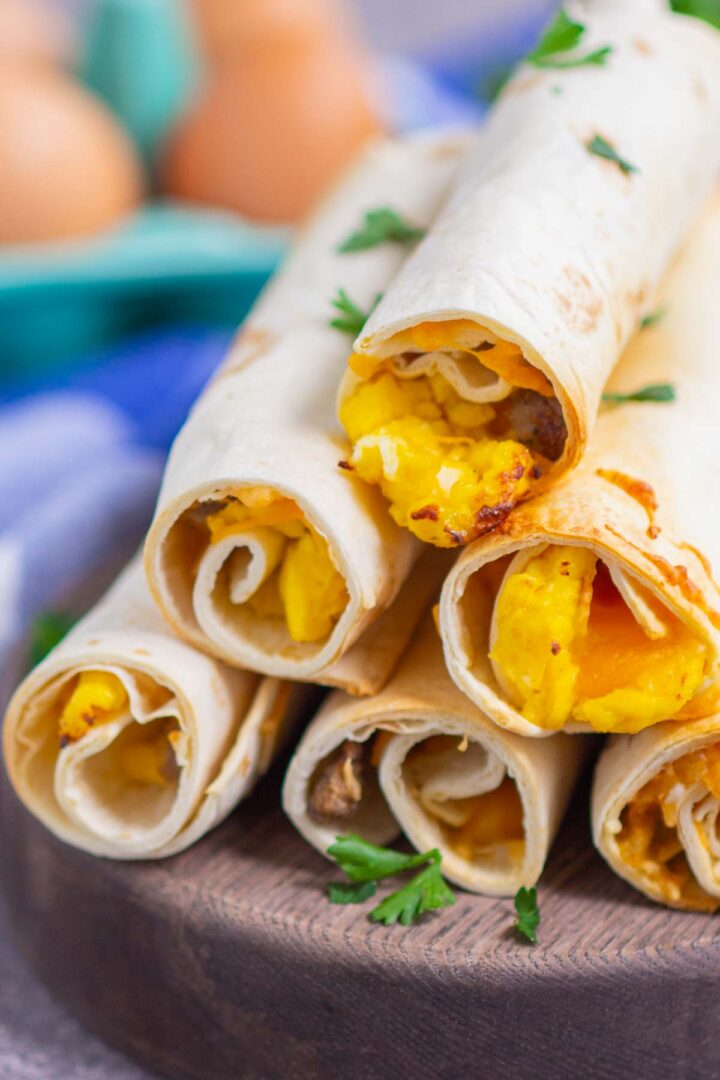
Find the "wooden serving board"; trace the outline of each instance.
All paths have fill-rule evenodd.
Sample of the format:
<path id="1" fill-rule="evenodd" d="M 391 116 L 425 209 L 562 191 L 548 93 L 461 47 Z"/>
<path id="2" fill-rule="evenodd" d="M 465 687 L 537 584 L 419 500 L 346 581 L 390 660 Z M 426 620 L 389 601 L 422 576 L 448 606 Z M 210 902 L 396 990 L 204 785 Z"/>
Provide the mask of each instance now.
<path id="1" fill-rule="evenodd" d="M 460 894 L 456 905 L 409 929 L 369 924 L 364 908 L 331 906 L 323 896 L 324 883 L 339 875 L 295 834 L 278 809 L 279 769 L 223 827 L 185 854 L 154 864 L 124 864 L 90 858 L 54 840 L 21 808 L 3 780 L 0 823 L 1 879 L 15 933 L 25 956 L 60 1000 L 86 1025 L 169 1080 L 295 1080 L 470 1077 L 548 1080 L 718 1077 L 720 1067 L 720 924 L 712 917 L 671 913 L 642 899 L 612 875 L 589 846 L 586 803 L 574 804 L 539 889 L 542 917 L 538 946 L 523 945 L 512 929 L 512 902 Z"/>

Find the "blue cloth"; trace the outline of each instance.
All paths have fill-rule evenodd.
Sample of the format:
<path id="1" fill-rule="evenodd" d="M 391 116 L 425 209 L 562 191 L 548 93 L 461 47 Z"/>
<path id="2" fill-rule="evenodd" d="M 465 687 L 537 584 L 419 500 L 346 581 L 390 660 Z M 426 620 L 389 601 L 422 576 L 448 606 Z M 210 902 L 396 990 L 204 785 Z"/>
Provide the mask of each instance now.
<path id="1" fill-rule="evenodd" d="M 12 410 L 2 408 L 35 395 L 56 391 L 69 391 L 110 403 L 122 414 L 127 436 L 146 445 L 167 449 L 203 387 L 226 354 L 233 336 L 230 331 L 199 327 L 171 327 L 138 335 L 102 353 L 83 358 L 68 368 L 55 370 L 0 389 L 0 463 L 2 459 L 3 430 L 11 423 Z M 55 407 L 62 411 L 64 399 L 58 394 Z M 32 423 L 32 414 L 27 412 L 26 423 Z"/>
<path id="2" fill-rule="evenodd" d="M 51 422 L 52 433 L 59 438 L 57 452 L 44 469 L 41 458 L 28 453 L 12 459 L 8 470 L 7 443 L 3 444 L 0 462 L 4 500 L 0 538 L 0 707 L 21 675 L 27 654 L 23 641 L 36 615 L 49 610 L 76 611 L 89 604 L 136 550 L 150 521 L 165 459 L 159 451 L 137 446 L 119 437 L 124 420 L 114 409 L 78 397 L 73 410 L 71 397 L 65 394 Z M 39 408 L 35 401 L 16 408 L 11 421 L 16 432 L 22 431 L 22 422 L 43 441 L 37 422 L 53 403 L 47 397 Z M 26 496 L 26 487 L 32 488 L 32 499 Z M 0 411 L 0 432 L 3 428 L 3 417 Z"/>

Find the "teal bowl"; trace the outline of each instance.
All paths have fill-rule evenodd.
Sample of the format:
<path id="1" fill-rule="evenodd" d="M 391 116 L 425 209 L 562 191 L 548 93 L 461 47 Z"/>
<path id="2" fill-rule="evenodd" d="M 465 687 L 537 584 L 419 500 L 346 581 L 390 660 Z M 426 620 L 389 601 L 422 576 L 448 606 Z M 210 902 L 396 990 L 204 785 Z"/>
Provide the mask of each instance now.
<path id="1" fill-rule="evenodd" d="M 237 327 L 283 256 L 288 236 L 288 230 L 250 225 L 230 213 L 166 203 L 149 204 L 119 228 L 89 240 L 0 249 L 0 324 L 3 333 L 0 354 L 0 379 L 13 379 L 65 364 L 71 358 L 96 349 L 129 332 L 168 322 L 208 323 L 223 327 Z"/>

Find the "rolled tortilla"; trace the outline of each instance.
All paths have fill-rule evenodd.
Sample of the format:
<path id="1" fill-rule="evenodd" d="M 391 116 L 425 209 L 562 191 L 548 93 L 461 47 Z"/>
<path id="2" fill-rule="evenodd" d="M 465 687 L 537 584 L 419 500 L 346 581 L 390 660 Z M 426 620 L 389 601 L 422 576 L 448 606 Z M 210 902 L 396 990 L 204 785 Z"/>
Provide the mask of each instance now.
<path id="1" fill-rule="evenodd" d="M 467 141 L 464 135 L 445 136 L 381 144 L 369 151 L 300 237 L 287 263 L 256 306 L 220 374 L 199 401 L 174 446 L 145 550 L 146 571 L 155 599 L 176 631 L 192 644 L 228 662 L 274 675 L 318 681 L 370 693 L 384 683 L 438 577 L 421 570 L 410 594 L 383 619 L 412 570 L 420 549 L 415 541 L 390 521 L 381 497 L 337 467 L 348 451 L 334 415 L 334 396 L 352 338 L 331 326 L 333 298 L 342 287 L 355 305 L 367 310 L 398 268 L 408 248 L 389 242 L 351 256 L 337 250 L 373 207 L 388 206 L 419 227 L 429 224 Z"/>
<path id="2" fill-rule="evenodd" d="M 720 167 L 720 34 L 706 23 L 670 12 L 668 4 L 643 0 L 569 6 L 587 29 L 575 56 L 611 47 L 605 63 L 563 68 L 522 66 L 503 92 L 426 238 L 404 265 L 361 332 L 340 392 L 340 417 L 354 447 L 350 460 L 357 475 L 385 493 L 394 520 L 428 543 L 457 548 L 495 529 L 520 501 L 542 491 L 580 460 L 596 415 L 603 385 L 640 320 L 653 306 L 656 288 L 671 258 L 711 191 Z"/>
<path id="3" fill-rule="evenodd" d="M 597 764 L 592 795 L 592 825 L 595 845 L 615 872 L 652 899 L 672 907 L 712 912 L 720 908 L 720 843 L 718 830 L 720 811 L 720 716 L 716 715 L 686 724 L 661 724 L 634 737 L 612 736 Z"/>
<path id="4" fill-rule="evenodd" d="M 306 702 L 310 689 L 228 668 L 176 640 L 153 607 L 139 559 L 125 571 L 105 597 L 25 679 L 10 701 L 4 724 L 4 756 L 13 788 L 30 811 L 59 838 L 92 854 L 120 859 L 149 859 L 171 855 L 188 847 L 225 818 L 265 772 L 280 742 L 292 729 Z"/>
<path id="5" fill-rule="evenodd" d="M 605 406 L 583 465 L 549 492 L 522 509 L 492 535 L 464 550 L 444 583 L 440 605 L 440 619 L 448 668 L 457 685 L 499 725 L 523 735 L 544 736 L 556 729 L 634 733 L 664 720 L 689 720 L 717 712 L 720 599 L 709 565 L 720 561 L 720 536 L 713 468 L 720 454 L 718 332 L 720 304 L 720 194 L 716 194 L 693 232 L 661 291 L 655 323 L 639 332 L 610 383 L 609 392 L 632 392 L 651 384 L 673 384 L 677 399 L 667 403 L 625 403 Z"/>
<path id="6" fill-rule="evenodd" d="M 440 848 L 444 875 L 466 889 L 494 895 L 511 895 L 538 880 L 590 742 L 561 735 L 541 742 L 526 740 L 496 728 L 452 685 L 444 666 L 440 643 L 432 619 L 422 625 L 394 677 L 382 692 L 373 698 L 357 701 L 338 691 L 331 695 L 305 733 L 291 761 L 283 787 L 283 807 L 298 831 L 323 854 L 338 834 L 353 832 L 374 843 L 387 844 L 402 830 L 418 851 Z"/>

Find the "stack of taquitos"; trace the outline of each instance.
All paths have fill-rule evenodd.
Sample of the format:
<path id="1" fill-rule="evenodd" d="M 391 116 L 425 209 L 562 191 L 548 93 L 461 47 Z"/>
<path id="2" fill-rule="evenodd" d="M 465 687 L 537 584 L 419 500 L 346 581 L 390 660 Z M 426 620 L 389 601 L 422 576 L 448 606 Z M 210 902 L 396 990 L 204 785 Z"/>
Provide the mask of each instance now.
<path id="1" fill-rule="evenodd" d="M 230 358 L 197 406 L 175 445 L 144 556 L 152 594 L 181 643 L 149 611 L 136 569 L 20 687 L 7 715 L 5 750 L 14 784 L 30 808 L 57 834 L 97 854 L 144 858 L 178 851 L 221 819 L 265 766 L 276 732 L 289 726 L 302 692 L 224 664 L 376 695 L 361 702 L 336 691 L 306 732 L 285 779 L 284 806 L 301 832 L 321 850 L 342 830 L 385 842 L 401 828 L 418 848 L 440 847 L 448 877 L 472 890 L 505 895 L 536 881 L 589 743 L 573 732 L 647 732 L 609 750 L 597 776 L 596 835 L 603 852 L 650 892 L 679 903 L 696 902 L 699 885 L 670 865 L 694 828 L 704 842 L 688 853 L 693 868 L 720 846 L 691 817 L 698 784 L 720 794 L 709 744 L 717 699 L 720 611 L 706 558 L 717 546 L 696 448 L 710 461 L 720 442 L 706 410 L 717 377 L 710 371 L 709 269 L 720 279 L 720 203 L 693 238 L 660 302 L 669 310 L 637 337 L 611 388 L 616 395 L 668 379 L 678 385 L 677 403 L 608 406 L 578 469 L 606 377 L 640 318 L 654 310 L 656 285 L 720 168 L 720 37 L 702 24 L 635 0 L 597 5 L 586 47 L 612 49 L 608 62 L 563 73 L 523 69 L 509 87 L 435 220 L 467 143 L 459 137 L 386 144 L 373 150 L 325 204 L 252 314 Z M 419 538 L 444 548 L 468 543 L 442 589 L 438 634 L 427 619 L 392 682 L 382 689 L 437 584 L 438 566 L 418 568 Z M 393 241 L 350 254 L 340 250 L 370 212 L 385 207 L 398 214 L 412 235 L 429 228 L 414 255 Z M 350 451 L 334 424 L 331 400 L 351 341 L 330 324 L 332 296 L 340 295 L 346 321 L 359 322 L 387 289 L 361 337 L 341 392 L 340 415 L 353 444 Z M 699 754 L 667 771 L 667 746 L 684 747 L 684 731 Z M 714 823 L 714 803 L 702 801 L 702 822 Z"/>
<path id="2" fill-rule="evenodd" d="M 642 734 L 615 737 L 599 761 L 593 804 L 594 840 L 613 867 L 654 898 L 679 906 L 713 909 L 720 904 L 720 848 L 715 827 L 720 807 L 720 720 L 706 715 L 717 707 L 720 598 L 704 555 L 720 556 L 712 502 L 710 463 L 720 454 L 720 425 L 715 414 L 720 381 L 714 336 L 720 297 L 720 193 L 693 231 L 660 294 L 655 321 L 640 331 L 609 384 L 611 401 L 652 384 L 673 386 L 677 401 L 607 403 L 584 461 L 576 471 L 497 530 L 462 553 L 443 590 L 439 624 L 451 671 L 467 696 L 456 693 L 440 660 L 440 638 L 428 623 L 388 687 L 374 699 L 358 702 L 333 694 L 301 741 L 287 776 L 283 802 L 294 824 L 320 850 L 326 850 L 335 833 L 351 830 L 379 843 L 391 839 L 400 826 L 418 849 L 441 848 L 446 876 L 469 889 L 503 894 L 536 880 L 589 741 L 556 733 L 616 729 Z M 492 672 L 503 662 L 525 697 L 516 702 L 504 695 Z"/>

